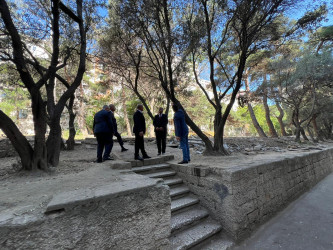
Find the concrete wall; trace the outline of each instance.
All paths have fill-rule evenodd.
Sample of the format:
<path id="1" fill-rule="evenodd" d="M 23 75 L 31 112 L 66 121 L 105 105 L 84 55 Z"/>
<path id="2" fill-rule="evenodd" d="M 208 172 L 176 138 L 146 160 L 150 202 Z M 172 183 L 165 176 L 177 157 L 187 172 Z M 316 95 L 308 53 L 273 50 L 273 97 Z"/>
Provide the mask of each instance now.
<path id="1" fill-rule="evenodd" d="M 248 166 L 244 165 L 240 165 L 223 168 L 215 167 L 195 166 L 191 165 L 187 166 L 174 165 L 173 167 L 184 180 L 193 192 L 197 194 L 200 198 L 201 202 L 223 226 L 224 230 L 232 237 L 236 240 L 241 240 L 248 236 L 258 226 L 269 219 L 277 212 L 333 171 L 333 148 L 318 152 L 306 153 L 299 153 L 293 156 L 289 156 L 285 157 L 281 155 L 274 159 L 274 157 L 269 161 L 259 161 Z"/>
<path id="2" fill-rule="evenodd" d="M 147 180 L 139 182 L 129 180 L 120 184 L 111 184 L 94 190 L 84 189 L 61 193 L 53 197 L 43 214 L 28 215 L 24 214 L 11 218 L 2 213 L 0 220 L 0 249 L 114 249 L 155 249 L 169 249 L 170 221 L 171 216 L 169 191 L 168 187 L 155 180 Z"/>

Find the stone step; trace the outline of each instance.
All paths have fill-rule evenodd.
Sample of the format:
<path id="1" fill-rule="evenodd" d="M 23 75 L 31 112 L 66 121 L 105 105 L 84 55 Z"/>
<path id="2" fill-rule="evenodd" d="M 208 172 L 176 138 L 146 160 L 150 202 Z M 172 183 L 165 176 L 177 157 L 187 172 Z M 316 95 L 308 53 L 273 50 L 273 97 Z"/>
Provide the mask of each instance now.
<path id="1" fill-rule="evenodd" d="M 161 164 L 174 159 L 174 155 L 161 155 L 163 156 L 153 157 L 149 159 L 144 159 L 144 161 L 134 160 L 129 160 L 129 163 L 130 161 L 132 167 L 148 166 L 151 165 Z"/>
<path id="2" fill-rule="evenodd" d="M 152 178 L 161 178 L 171 176 L 173 176 L 177 173 L 174 171 L 164 171 L 160 172 L 152 173 L 145 175 L 146 176 Z"/>
<path id="3" fill-rule="evenodd" d="M 168 168 L 171 168 L 169 164 L 157 164 L 153 165 L 139 167 L 136 167 L 132 168 L 132 172 L 133 171 L 136 173 L 140 173 L 145 172 L 157 170 Z"/>
<path id="4" fill-rule="evenodd" d="M 225 233 L 221 232 L 210 237 L 203 241 L 199 244 L 191 248 L 191 250 L 227 250 L 232 248 L 235 244 L 234 242 L 227 237 Z"/>
<path id="5" fill-rule="evenodd" d="M 188 193 L 190 192 L 188 191 L 190 191 L 188 187 L 184 185 L 180 186 L 174 187 L 170 189 L 170 197 L 173 198 L 177 196 L 182 195 Z"/>
<path id="6" fill-rule="evenodd" d="M 174 212 L 184 208 L 186 208 L 199 202 L 199 199 L 195 197 L 189 196 L 185 196 L 171 201 L 171 212 Z"/>
<path id="7" fill-rule="evenodd" d="M 170 237 L 171 245 L 171 249 L 175 249 L 179 250 L 188 249 L 198 244 L 208 238 L 219 232 L 222 228 L 221 225 L 213 221 L 213 220 L 209 218 L 194 226 L 180 232 L 175 233 L 175 234 Z"/>
<path id="8" fill-rule="evenodd" d="M 208 216 L 209 216 L 209 214 L 207 210 L 201 207 L 197 206 L 194 207 L 188 210 L 171 216 L 171 232 L 173 232 L 181 228 L 185 228 L 189 225 L 193 224 Z"/>
<path id="9" fill-rule="evenodd" d="M 168 185 L 169 186 L 175 185 L 183 183 L 183 180 L 180 178 L 173 177 L 171 178 L 164 179 L 164 184 Z"/>

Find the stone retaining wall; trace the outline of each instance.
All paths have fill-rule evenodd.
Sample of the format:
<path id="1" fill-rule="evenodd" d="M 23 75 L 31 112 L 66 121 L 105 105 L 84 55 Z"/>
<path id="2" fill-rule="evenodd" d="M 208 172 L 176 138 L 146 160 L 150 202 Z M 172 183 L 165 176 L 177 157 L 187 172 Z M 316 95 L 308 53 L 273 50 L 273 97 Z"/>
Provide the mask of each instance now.
<path id="1" fill-rule="evenodd" d="M 250 235 L 253 230 L 271 217 L 326 176 L 333 171 L 333 148 L 318 152 L 300 153 L 293 156 L 284 157 L 280 155 L 276 158 L 271 159 L 270 162 L 262 162 L 252 163 L 248 166 L 244 165 L 224 168 L 188 165 L 190 166 L 173 165 L 173 167 L 184 180 L 191 190 L 199 196 L 202 203 L 223 226 L 224 230 L 237 241 L 241 240 Z"/>
<path id="2" fill-rule="evenodd" d="M 171 216 L 169 191 L 168 187 L 155 180 L 150 180 L 143 181 L 131 180 L 116 185 L 102 186 L 95 190 L 85 189 L 62 193 L 53 197 L 46 209 L 45 213 L 32 215 L 25 214 L 19 215 L 4 211 L 0 213 L 0 249 L 112 249 L 116 250 L 133 249 L 169 249 L 170 221 Z"/>

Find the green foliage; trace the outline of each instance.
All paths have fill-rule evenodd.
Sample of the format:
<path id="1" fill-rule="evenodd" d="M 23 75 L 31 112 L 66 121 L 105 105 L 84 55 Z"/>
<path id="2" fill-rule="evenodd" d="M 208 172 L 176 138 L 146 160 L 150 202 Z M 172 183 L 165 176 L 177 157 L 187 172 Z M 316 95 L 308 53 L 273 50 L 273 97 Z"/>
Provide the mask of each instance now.
<path id="1" fill-rule="evenodd" d="M 186 98 L 182 97 L 182 100 L 181 100 L 185 107 L 188 114 L 196 123 L 199 126 L 204 130 L 214 130 L 213 128 L 213 124 L 215 111 L 211 104 L 208 101 L 206 97 L 201 90 L 195 90 L 190 92 L 189 92 L 187 97 Z"/>
<path id="2" fill-rule="evenodd" d="M 253 135 L 257 135 L 256 129 L 253 125 L 247 106 L 245 107 L 238 107 L 237 111 L 232 111 L 231 115 L 239 124 L 239 126 L 245 127 L 246 123 L 249 127 L 249 131 L 246 131 Z M 266 121 L 265 114 L 265 110 L 263 105 L 262 104 L 258 104 L 253 106 L 253 109 L 258 122 L 266 134 L 268 134 L 269 130 L 269 128 Z M 275 116 L 278 112 L 277 107 L 273 105 L 269 107 L 271 112 L 271 119 L 275 128 L 279 134 L 280 131 L 280 126 L 276 117 Z"/>
<path id="3" fill-rule="evenodd" d="M 3 90 L 0 93 L 1 96 L 0 109 L 9 116 L 12 120 L 17 122 L 17 115 L 19 111 L 25 109 L 29 108 L 30 102 L 28 92 L 21 88 L 17 88 L 11 89 L 8 88 Z M 17 114 L 12 114 L 15 112 Z"/>

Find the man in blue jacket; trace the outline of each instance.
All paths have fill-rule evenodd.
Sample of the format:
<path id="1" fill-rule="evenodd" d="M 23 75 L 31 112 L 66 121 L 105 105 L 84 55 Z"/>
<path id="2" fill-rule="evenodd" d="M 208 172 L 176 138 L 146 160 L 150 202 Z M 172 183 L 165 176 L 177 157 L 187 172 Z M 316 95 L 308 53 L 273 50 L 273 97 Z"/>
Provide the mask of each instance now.
<path id="1" fill-rule="evenodd" d="M 110 155 L 113 145 L 113 139 L 112 141 L 113 133 L 113 126 L 111 116 L 109 111 L 109 107 L 108 105 L 104 105 L 102 110 L 96 113 L 94 117 L 93 128 L 94 134 L 96 137 L 98 145 L 97 148 L 97 163 L 101 163 L 102 161 L 109 160 L 113 160 L 113 159 Z M 103 156 L 103 151 L 105 147 L 104 155 Z"/>
<path id="2" fill-rule="evenodd" d="M 185 121 L 185 115 L 183 110 L 178 108 L 177 104 L 173 104 L 172 106 L 174 113 L 175 111 L 174 118 L 174 123 L 176 139 L 180 142 L 180 146 L 182 150 L 183 154 L 183 160 L 177 164 L 187 164 L 190 160 L 190 155 L 188 141 L 188 136 L 189 130 L 187 125 Z"/>

